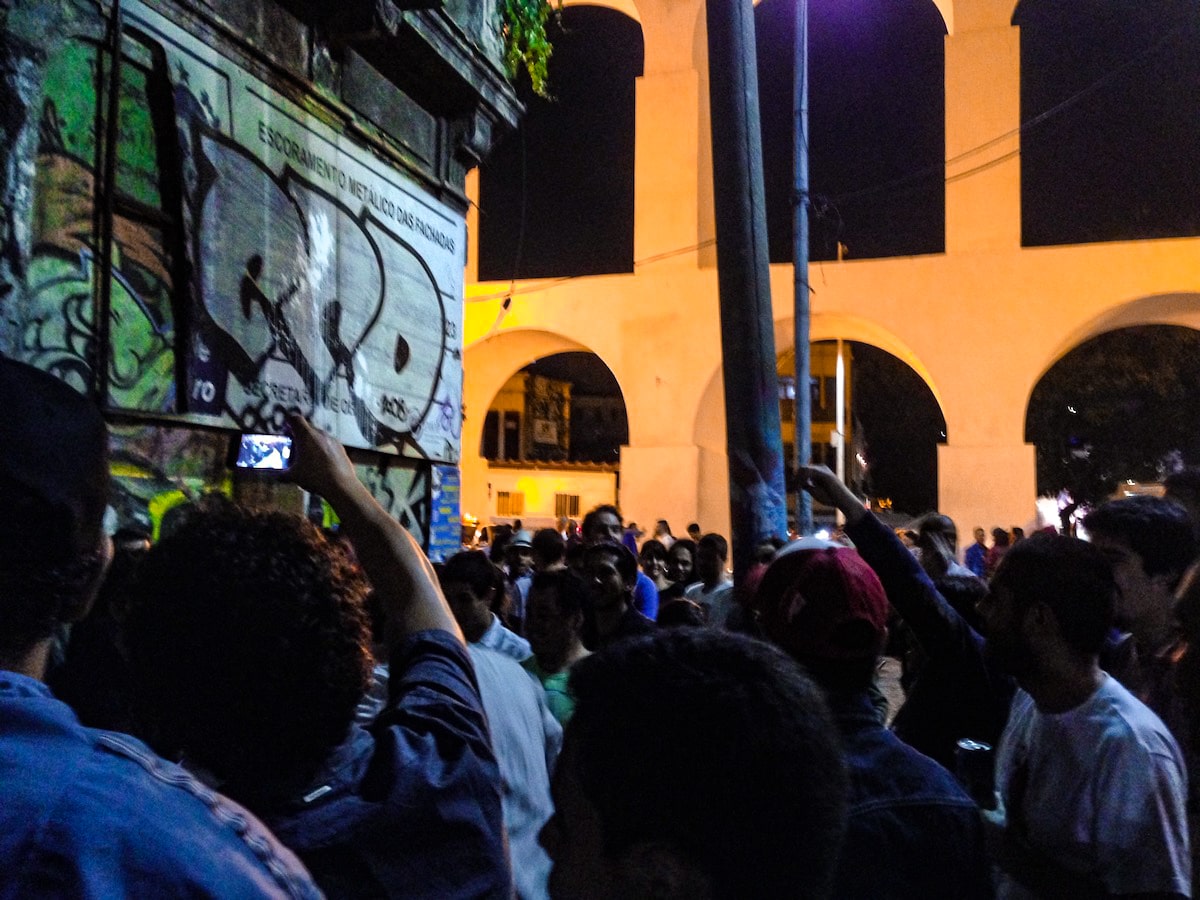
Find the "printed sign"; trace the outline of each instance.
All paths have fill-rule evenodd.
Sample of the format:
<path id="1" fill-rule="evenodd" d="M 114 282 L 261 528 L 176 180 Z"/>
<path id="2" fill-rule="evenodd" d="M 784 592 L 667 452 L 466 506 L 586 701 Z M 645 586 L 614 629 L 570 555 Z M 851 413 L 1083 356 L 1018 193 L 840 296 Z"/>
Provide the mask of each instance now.
<path id="1" fill-rule="evenodd" d="M 456 467 L 434 466 L 432 470 L 429 557 L 433 562 L 443 562 L 462 549 L 462 540 L 460 470 Z"/>

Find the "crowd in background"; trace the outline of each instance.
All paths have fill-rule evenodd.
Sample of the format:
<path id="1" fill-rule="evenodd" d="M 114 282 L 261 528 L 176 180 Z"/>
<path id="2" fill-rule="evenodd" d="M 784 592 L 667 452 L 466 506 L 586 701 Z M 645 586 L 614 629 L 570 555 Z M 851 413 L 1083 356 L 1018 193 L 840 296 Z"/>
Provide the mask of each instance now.
<path id="1" fill-rule="evenodd" d="M 1085 516 L 1089 541 L 1052 533 L 976 535 L 960 557 L 954 522 L 933 513 L 899 536 L 822 466 L 800 472 L 806 490 L 845 519 L 837 539 L 766 540 L 737 584 L 727 574 L 728 541 L 695 525 L 680 539 L 660 520 L 649 538 L 611 506 L 593 508 L 578 528 L 496 529 L 489 550 L 465 550 L 434 568 L 409 534 L 374 501 L 336 441 L 295 417 L 292 479 L 332 504 L 342 527 L 325 533 L 301 518 L 210 499 L 194 504 L 153 547 L 144 534 L 104 532 L 108 477 L 106 426 L 92 404 L 51 377 L 0 357 L 0 402 L 11 414 L 0 452 L 0 488 L 10 505 L 0 546 L 0 896 L 268 896 L 772 898 L 1191 896 L 1200 732 L 1200 613 L 1194 472 L 1167 481 L 1169 496 L 1114 499 Z M 903 703 L 890 705 L 878 682 L 884 655 L 902 660 Z"/>

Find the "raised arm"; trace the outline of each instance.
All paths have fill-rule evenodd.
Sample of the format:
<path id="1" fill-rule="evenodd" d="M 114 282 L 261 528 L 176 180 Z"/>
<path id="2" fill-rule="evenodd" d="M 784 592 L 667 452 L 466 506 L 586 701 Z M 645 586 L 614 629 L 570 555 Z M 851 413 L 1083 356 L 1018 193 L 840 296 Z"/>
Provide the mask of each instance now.
<path id="1" fill-rule="evenodd" d="M 818 501 L 835 507 L 845 516 L 847 533 L 862 556 L 879 577 L 894 608 L 914 632 L 926 652 L 932 657 L 950 658 L 975 667 L 982 662 L 982 639 L 941 595 L 915 558 L 900 542 L 893 532 L 877 519 L 849 489 L 825 466 L 810 466 L 800 469 L 804 487 Z"/>
<path id="2" fill-rule="evenodd" d="M 355 475 L 353 466 L 341 444 L 331 436 L 316 429 L 300 416 L 288 418 L 294 443 L 290 476 L 297 484 L 327 500 L 337 514 L 363 569 L 388 613 L 389 623 L 388 641 L 393 644 L 415 632 L 434 629 L 447 631 L 462 642 L 462 634 L 442 594 L 433 568 L 414 538 L 384 510 Z"/>

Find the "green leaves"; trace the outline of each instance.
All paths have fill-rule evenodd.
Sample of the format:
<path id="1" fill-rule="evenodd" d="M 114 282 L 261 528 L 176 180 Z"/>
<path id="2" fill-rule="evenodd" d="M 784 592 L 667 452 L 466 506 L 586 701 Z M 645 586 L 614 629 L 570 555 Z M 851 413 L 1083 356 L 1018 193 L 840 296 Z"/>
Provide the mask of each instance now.
<path id="1" fill-rule="evenodd" d="M 501 22 L 501 33 L 504 44 L 504 62 L 510 78 L 515 80 L 523 69 L 528 73 L 533 90 L 539 97 L 549 98 L 547 65 L 553 49 L 547 37 L 546 25 L 555 10 L 549 0 L 500 0 Z"/>

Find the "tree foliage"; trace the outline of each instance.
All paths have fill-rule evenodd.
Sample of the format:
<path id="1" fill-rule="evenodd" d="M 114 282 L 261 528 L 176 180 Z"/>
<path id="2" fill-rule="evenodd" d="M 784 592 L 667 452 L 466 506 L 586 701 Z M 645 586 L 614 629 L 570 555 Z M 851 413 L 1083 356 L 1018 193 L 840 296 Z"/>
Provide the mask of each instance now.
<path id="1" fill-rule="evenodd" d="M 549 0 L 501 0 L 501 30 L 504 43 L 504 62 L 510 78 L 515 80 L 523 69 L 529 75 L 533 90 L 539 97 L 548 98 L 548 62 L 553 50 L 547 36 L 546 25 L 555 11 Z"/>
<path id="2" fill-rule="evenodd" d="M 1200 332 L 1173 326 L 1139 326 L 1101 335 L 1072 350 L 1049 370 L 1033 390 L 1027 414 L 1026 439 L 1037 446 L 1038 491 L 1052 494 L 1067 489 L 1076 501 L 1087 503 L 1107 499 L 1122 480 L 1157 481 L 1179 464 L 1200 464 Z"/>

